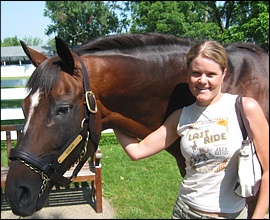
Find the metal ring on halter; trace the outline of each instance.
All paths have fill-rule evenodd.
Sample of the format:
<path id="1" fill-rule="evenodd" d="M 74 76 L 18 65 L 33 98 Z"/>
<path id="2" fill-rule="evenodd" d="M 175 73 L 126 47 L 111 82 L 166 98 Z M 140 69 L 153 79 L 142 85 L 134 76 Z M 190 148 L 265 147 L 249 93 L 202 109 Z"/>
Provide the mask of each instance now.
<path id="1" fill-rule="evenodd" d="M 81 128 L 83 128 L 83 126 L 84 122 L 88 119 L 84 118 L 81 123 Z"/>

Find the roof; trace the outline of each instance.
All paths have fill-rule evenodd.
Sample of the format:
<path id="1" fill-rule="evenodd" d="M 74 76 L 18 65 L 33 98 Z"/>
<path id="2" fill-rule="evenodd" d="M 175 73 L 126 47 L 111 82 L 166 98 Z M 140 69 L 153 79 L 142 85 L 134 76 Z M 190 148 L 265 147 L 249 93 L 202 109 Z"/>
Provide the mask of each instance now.
<path id="1" fill-rule="evenodd" d="M 1 62 L 5 61 L 22 61 L 29 60 L 29 59 L 23 50 L 22 46 L 10 46 L 8 47 L 1 47 Z M 29 47 L 49 57 L 53 55 L 53 52 L 50 46 L 31 46 Z"/>

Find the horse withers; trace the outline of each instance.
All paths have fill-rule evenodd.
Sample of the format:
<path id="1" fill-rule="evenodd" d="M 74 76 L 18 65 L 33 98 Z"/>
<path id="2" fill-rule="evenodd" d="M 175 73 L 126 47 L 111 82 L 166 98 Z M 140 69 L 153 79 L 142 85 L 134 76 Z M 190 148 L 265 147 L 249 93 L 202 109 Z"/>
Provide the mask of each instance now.
<path id="1" fill-rule="evenodd" d="M 151 33 L 149 34 L 124 34 L 99 38 L 93 40 L 81 46 L 75 51 L 68 48 L 64 41 L 56 37 L 56 43 L 57 55 L 49 58 L 25 45 L 21 42 L 23 49 L 36 68 L 29 80 L 27 86 L 29 94 L 23 101 L 22 106 L 25 116 L 25 122 L 22 136 L 15 149 L 11 150 L 10 157 L 12 162 L 7 176 L 5 194 L 14 214 L 22 216 L 28 216 L 41 209 L 48 198 L 50 190 L 55 184 L 66 185 L 71 181 L 62 175 L 75 163 L 78 171 L 80 167 L 96 149 L 101 135 L 101 131 L 109 128 L 116 129 L 139 138 L 143 138 L 161 125 L 168 115 L 178 108 L 194 103 L 195 99 L 188 89 L 187 80 L 186 54 L 195 41 L 189 38 L 180 38 L 169 35 Z M 253 97 L 260 103 L 267 118 L 269 113 L 269 55 L 253 44 L 245 43 L 239 43 L 226 46 L 229 58 L 228 72 L 224 80 L 223 92 L 246 95 Z M 180 151 L 179 139 L 166 150 L 175 157 L 181 174 L 185 174 L 185 161 Z"/>

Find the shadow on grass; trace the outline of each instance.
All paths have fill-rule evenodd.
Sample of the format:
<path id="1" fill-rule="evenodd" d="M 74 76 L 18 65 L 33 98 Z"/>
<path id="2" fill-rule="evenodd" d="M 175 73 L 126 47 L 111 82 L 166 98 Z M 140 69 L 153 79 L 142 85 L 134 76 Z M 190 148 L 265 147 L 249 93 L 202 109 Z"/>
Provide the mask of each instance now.
<path id="1" fill-rule="evenodd" d="M 67 206 L 71 205 L 88 204 L 95 210 L 96 210 L 96 204 L 95 200 L 92 199 L 91 193 L 91 189 L 88 184 L 88 183 L 84 182 L 81 186 L 76 186 L 71 188 L 65 189 L 53 189 L 51 190 L 48 202 L 44 207 L 52 207 Z M 5 197 L 2 191 L 1 192 L 1 211 L 6 211 L 11 209 L 9 205 L 5 199 Z"/>

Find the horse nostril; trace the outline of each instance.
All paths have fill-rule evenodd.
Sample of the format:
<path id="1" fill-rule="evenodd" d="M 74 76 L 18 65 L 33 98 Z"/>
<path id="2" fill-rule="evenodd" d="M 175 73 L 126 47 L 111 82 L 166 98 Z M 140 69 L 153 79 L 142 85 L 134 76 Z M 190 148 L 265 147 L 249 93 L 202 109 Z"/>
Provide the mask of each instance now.
<path id="1" fill-rule="evenodd" d="M 18 195 L 18 201 L 20 206 L 24 206 L 31 202 L 30 196 L 31 198 L 31 193 L 29 189 L 26 187 L 20 187 L 18 191 L 17 197 Z"/>

